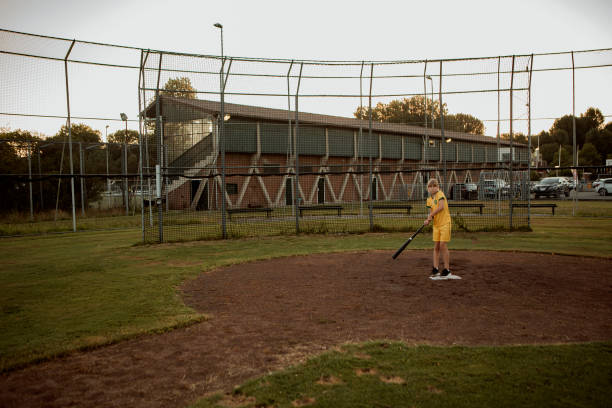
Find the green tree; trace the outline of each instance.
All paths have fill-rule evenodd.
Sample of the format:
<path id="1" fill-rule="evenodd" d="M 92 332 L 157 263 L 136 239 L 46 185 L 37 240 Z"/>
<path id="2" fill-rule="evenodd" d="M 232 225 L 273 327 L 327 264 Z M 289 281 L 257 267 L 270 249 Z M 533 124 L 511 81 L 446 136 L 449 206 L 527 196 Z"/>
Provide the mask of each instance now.
<path id="1" fill-rule="evenodd" d="M 586 129 L 597 129 L 601 128 L 604 122 L 604 117 L 599 109 L 593 107 L 589 107 L 586 112 L 580 115 L 581 120 L 583 123 Z"/>
<path id="2" fill-rule="evenodd" d="M 26 131 L 3 129 L 0 133 L 0 137 L 3 141 L 0 144 L 0 174 L 12 174 L 16 176 L 12 177 L 0 177 L 0 194 L 2 194 L 2 200 L 0 200 L 0 211 L 4 212 L 11 211 L 29 211 L 29 186 L 26 179 L 17 175 L 23 175 L 28 173 L 28 155 L 30 151 L 34 151 L 36 145 L 41 139 Z"/>
<path id="3" fill-rule="evenodd" d="M 402 123 L 417 126 L 425 126 L 426 122 L 428 127 L 440 128 L 441 118 L 441 112 L 444 116 L 444 129 L 477 134 L 484 134 L 484 124 L 478 119 L 468 114 L 461 113 L 449 115 L 446 103 L 441 106 L 438 101 L 432 100 L 423 96 L 418 95 L 410 98 L 404 98 L 400 100 L 393 100 L 387 104 L 379 102 L 372 110 L 372 120 L 376 122 L 397 123 Z M 369 109 L 366 107 L 358 107 L 354 113 L 355 118 L 366 120 L 368 119 Z"/>
<path id="4" fill-rule="evenodd" d="M 438 102 L 427 98 L 427 108 L 425 108 L 425 98 L 422 96 L 415 96 L 409 99 L 407 97 L 400 100 L 394 100 L 386 104 L 379 102 L 372 110 L 372 120 L 377 122 L 398 123 L 403 123 L 418 126 L 424 126 L 427 114 L 428 127 L 431 127 L 432 117 L 434 121 L 440 117 L 440 107 Z M 358 107 L 354 113 L 355 118 L 367 120 L 369 112 L 368 107 Z M 443 113 L 447 115 L 446 103 L 443 106 Z"/>
<path id="5" fill-rule="evenodd" d="M 482 121 L 475 117 L 471 115 L 462 113 L 458 113 L 449 115 L 444 118 L 445 122 L 445 129 L 448 129 L 460 132 L 483 135 L 484 133 L 484 125 Z"/>
<path id="6" fill-rule="evenodd" d="M 138 131 L 127 129 L 127 133 L 125 129 L 123 130 L 119 130 L 115 132 L 108 135 L 108 143 L 120 143 L 135 144 L 139 143 L 139 133 Z"/>
<path id="7" fill-rule="evenodd" d="M 516 143 L 527 144 L 528 140 L 527 136 L 520 132 L 516 132 L 518 133 L 513 133 L 513 142 Z M 502 140 L 510 140 L 510 134 L 508 133 L 503 133 L 499 135 Z M 533 144 L 533 139 L 532 142 Z M 537 148 L 537 143 L 536 146 Z"/>
<path id="8" fill-rule="evenodd" d="M 554 155 L 558 152 L 559 148 L 559 144 L 555 143 L 546 143 L 540 145 L 540 155 L 541 159 L 549 165 L 554 162 L 553 161 Z"/>
<path id="9" fill-rule="evenodd" d="M 612 153 L 612 130 L 609 130 L 606 126 L 602 130 L 593 128 L 589 131 L 586 136 L 586 142 L 592 144 L 600 155 L 601 162 L 605 162 L 607 155 Z"/>
<path id="10" fill-rule="evenodd" d="M 591 106 L 582 114 L 578 117 L 575 118 L 576 130 L 576 144 L 580 149 L 586 141 L 586 134 L 592 129 L 599 129 L 603 123 L 604 118 L 600 110 Z M 566 115 L 557 119 L 556 119 L 551 128 L 549 133 L 553 134 L 558 130 L 563 130 L 567 136 L 567 140 L 562 143 L 565 144 L 573 145 L 573 115 Z"/>
<path id="11" fill-rule="evenodd" d="M 81 123 L 71 124 L 71 138 L 73 142 L 78 142 L 97 143 L 101 142 L 101 131 L 92 129 L 90 126 Z M 49 140 L 55 141 L 68 141 L 69 132 L 67 126 L 63 125 L 58 133 Z"/>
<path id="12" fill-rule="evenodd" d="M 583 166 L 594 165 L 599 165 L 601 162 L 601 157 L 595 146 L 591 143 L 586 142 L 579 153 L 579 165 Z"/>
<path id="13" fill-rule="evenodd" d="M 192 99 L 196 99 L 196 91 L 193 87 L 189 78 L 187 77 L 178 77 L 169 79 L 164 86 L 164 90 L 160 92 L 163 95 Z"/>

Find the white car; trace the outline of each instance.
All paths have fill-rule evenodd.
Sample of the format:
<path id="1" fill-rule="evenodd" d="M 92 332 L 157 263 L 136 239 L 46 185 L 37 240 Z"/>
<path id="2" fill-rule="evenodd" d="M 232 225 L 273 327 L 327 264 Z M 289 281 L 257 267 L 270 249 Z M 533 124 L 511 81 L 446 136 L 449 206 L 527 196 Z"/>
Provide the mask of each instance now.
<path id="1" fill-rule="evenodd" d="M 612 194 L 612 178 L 607 178 L 609 179 L 602 179 L 599 181 L 594 183 L 594 186 L 596 192 L 602 196 L 606 196 L 608 194 Z"/>

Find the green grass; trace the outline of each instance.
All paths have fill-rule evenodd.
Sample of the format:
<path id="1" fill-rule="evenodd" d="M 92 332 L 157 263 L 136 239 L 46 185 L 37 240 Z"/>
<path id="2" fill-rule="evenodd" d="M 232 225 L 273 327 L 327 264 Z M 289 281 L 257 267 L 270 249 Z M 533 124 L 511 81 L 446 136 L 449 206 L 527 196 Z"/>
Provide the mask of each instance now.
<path id="1" fill-rule="evenodd" d="M 236 406 L 242 401 L 241 407 L 296 407 L 301 403 L 311 407 L 349 408 L 360 407 L 556 407 L 607 407 L 612 369 L 612 344 L 592 344 L 557 346 L 513 347 L 455 347 L 407 346 L 401 343 L 374 342 L 361 345 L 344 345 L 336 351 L 326 353 L 297 366 L 249 381 L 227 395 L 218 394 L 199 401 L 191 407 L 206 408 Z"/>
<path id="2" fill-rule="evenodd" d="M 405 240 L 406 234 L 398 233 L 305 235 L 156 245 L 141 245 L 141 231 L 117 231 L 113 232 L 83 233 L 0 239 L 0 257 L 4 260 L 0 266 L 0 371 L 84 348 L 100 346 L 140 334 L 161 331 L 203 320 L 204 316 L 184 306 L 176 288 L 183 282 L 210 268 L 259 259 L 316 253 L 378 249 L 394 250 Z M 453 233 L 451 250 L 486 250 L 531 251 L 612 258 L 612 219 L 544 217 L 534 220 L 533 232 Z M 431 234 L 425 234 L 412 243 L 410 249 L 431 248 Z"/>
<path id="3" fill-rule="evenodd" d="M 171 211 L 164 214 L 165 232 L 167 241 L 175 241 L 199 239 L 218 239 L 221 235 L 221 214 L 217 211 L 199 211 L 195 212 Z M 272 217 L 275 222 L 270 222 L 264 213 L 235 214 L 232 218 L 233 222 L 228 222 L 228 234 L 231 238 L 280 235 L 291 235 L 295 233 L 295 219 L 290 208 L 279 208 L 274 210 Z M 369 230 L 368 204 L 364 203 L 363 208 L 356 204 L 343 204 L 342 217 L 337 218 L 335 210 L 307 213 L 309 215 L 329 217 L 324 221 L 317 221 L 305 217 L 300 220 L 301 232 L 312 233 L 362 233 Z M 60 211 L 58 219 L 54 222 L 55 214 L 54 210 L 35 214 L 35 220 L 31 223 L 29 213 L 3 214 L 0 220 L 0 237 L 65 232 L 72 232 L 72 219 L 70 213 Z M 77 209 L 77 231 L 87 231 L 129 229 L 141 228 L 141 215 L 138 209 L 134 215 L 126 216 L 123 209 L 116 208 L 108 211 L 89 209 L 86 216 L 81 216 Z M 488 217 L 478 217 L 479 210 L 475 208 L 462 208 L 458 218 L 469 231 L 492 231 L 508 229 L 507 203 L 488 201 L 468 201 L 467 203 L 485 203 L 484 214 Z M 409 203 L 413 206 L 410 217 L 406 217 L 406 210 L 374 210 L 375 231 L 404 231 L 417 225 L 426 216 L 423 201 Z M 547 200 L 534 200 L 533 203 L 557 203 L 556 215 L 561 216 L 594 217 L 612 217 L 612 201 L 578 201 L 575 208 L 572 199 L 551 201 Z M 520 226 L 526 225 L 526 211 L 515 209 L 516 219 L 515 223 Z M 534 208 L 531 213 L 535 218 L 552 215 L 549 208 Z M 157 214 L 153 213 L 153 225 L 157 224 Z M 145 210 L 145 221 L 149 220 L 150 213 Z M 153 242 L 157 238 L 153 231 L 150 238 Z M 193 227 L 189 232 L 185 228 Z M 356 218 L 359 214 L 363 218 Z"/>

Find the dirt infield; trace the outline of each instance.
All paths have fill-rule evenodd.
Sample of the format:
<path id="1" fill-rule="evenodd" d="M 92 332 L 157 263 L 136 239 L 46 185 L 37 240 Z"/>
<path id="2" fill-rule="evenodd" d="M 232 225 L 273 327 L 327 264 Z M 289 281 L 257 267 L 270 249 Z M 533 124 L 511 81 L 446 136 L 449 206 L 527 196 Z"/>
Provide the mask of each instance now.
<path id="1" fill-rule="evenodd" d="M 181 407 L 210 392 L 230 389 L 248 378 L 301 361 L 308 356 L 344 342 L 378 339 L 395 339 L 412 343 L 478 345 L 524 344 L 578 342 L 612 339 L 612 260 L 520 253 L 480 252 L 452 252 L 452 270 L 463 280 L 433 281 L 427 278 L 431 263 L 430 251 L 406 251 L 394 262 L 389 251 L 323 254 L 248 263 L 210 271 L 183 285 L 180 291 L 187 305 L 212 316 L 207 322 L 161 335 L 151 335 L 30 367 L 0 377 L 0 407 L 112 406 L 123 407 Z"/>

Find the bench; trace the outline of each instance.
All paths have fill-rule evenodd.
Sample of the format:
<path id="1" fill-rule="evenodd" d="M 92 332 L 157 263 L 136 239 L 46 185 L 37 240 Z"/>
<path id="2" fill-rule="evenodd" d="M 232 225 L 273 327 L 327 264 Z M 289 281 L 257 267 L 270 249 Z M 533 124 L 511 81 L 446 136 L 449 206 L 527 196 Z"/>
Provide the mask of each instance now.
<path id="1" fill-rule="evenodd" d="M 539 203 L 534 203 L 529 205 L 524 203 L 513 203 L 512 206 L 514 208 L 527 208 L 528 206 L 532 208 L 551 208 L 552 210 L 552 214 L 554 217 L 555 213 L 555 209 L 558 205 L 554 203 L 547 204 Z"/>
<path id="2" fill-rule="evenodd" d="M 337 210 L 338 216 L 341 216 L 341 212 L 343 208 L 342 206 L 336 205 L 313 205 L 311 206 L 298 206 L 299 212 L 299 216 L 302 217 L 304 211 L 308 211 L 310 210 L 315 211 L 336 210 Z"/>
<path id="3" fill-rule="evenodd" d="M 466 203 L 450 203 L 449 201 L 448 206 L 450 208 L 479 208 L 480 213 L 482 216 L 485 204 L 471 203 L 470 204 Z"/>
<path id="4" fill-rule="evenodd" d="M 372 208 L 375 209 L 405 209 L 407 210 L 407 214 L 410 214 L 410 209 L 411 211 L 412 206 L 408 204 L 373 204 Z"/>
<path id="5" fill-rule="evenodd" d="M 230 222 L 231 220 L 232 214 L 243 213 L 251 213 L 266 212 L 267 219 L 268 218 L 269 218 L 271 213 L 273 210 L 272 208 L 264 207 L 257 207 L 253 208 L 238 208 L 228 209 L 226 210 L 229 217 Z"/>

